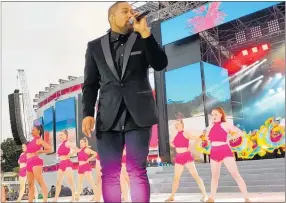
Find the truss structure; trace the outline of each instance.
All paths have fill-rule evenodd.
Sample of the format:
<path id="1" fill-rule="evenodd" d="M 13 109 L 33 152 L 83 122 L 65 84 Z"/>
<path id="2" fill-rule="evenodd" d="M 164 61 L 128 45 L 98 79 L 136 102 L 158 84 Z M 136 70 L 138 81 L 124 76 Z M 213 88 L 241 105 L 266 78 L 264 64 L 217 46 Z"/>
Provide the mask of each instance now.
<path id="1" fill-rule="evenodd" d="M 148 14 L 147 18 L 147 22 L 150 27 L 154 21 L 161 20 L 165 20 L 176 16 L 181 14 L 185 12 L 196 8 L 208 2 L 204 1 L 206 2 L 196 1 L 169 1 L 165 2 L 151 1 L 146 2 L 144 5 L 136 6 L 140 2 L 134 2 L 131 4 L 136 11 L 142 12 L 146 10 L 152 11 Z"/>
<path id="2" fill-rule="evenodd" d="M 285 44 L 285 33 L 285 4 L 282 3 L 269 8 L 264 11 L 232 21 L 232 22 L 213 28 L 203 32 L 199 33 L 201 40 L 201 58 L 205 61 L 222 67 L 224 62 L 225 61 L 230 59 L 241 67 L 240 61 L 236 59 L 235 54 L 244 48 L 264 42 L 269 43 L 272 51 L 279 48 L 283 44 Z M 241 91 L 234 91 L 232 94 L 232 99 L 231 104 L 234 111 L 233 116 L 239 119 L 243 119 L 243 100 Z M 235 84 L 230 81 L 231 89 L 236 89 L 236 87 L 240 85 L 240 80 L 236 80 Z M 238 33 L 244 37 L 237 37 Z"/>
<path id="3" fill-rule="evenodd" d="M 24 118 L 26 120 L 25 124 L 27 128 L 26 132 L 24 131 L 26 136 L 27 140 L 29 140 L 31 133 L 31 129 L 32 131 L 34 117 L 33 112 L 33 108 L 32 108 L 30 96 L 28 86 L 26 77 L 25 73 L 23 69 L 19 69 L 17 70 L 18 72 L 17 79 L 19 80 L 21 88 L 21 91 L 23 99 L 23 104 L 24 108 L 23 111 L 25 115 Z"/>
<path id="4" fill-rule="evenodd" d="M 226 59 L 231 59 L 238 64 L 236 65 L 242 66 L 239 61 L 235 60 L 235 54 L 243 48 L 253 45 L 256 45 L 260 42 L 268 42 L 271 46 L 271 50 L 274 50 L 280 47 L 285 41 L 285 31 L 285 5 L 286 4 L 282 3 L 269 8 L 262 12 L 241 18 L 242 19 L 237 19 L 231 22 L 218 27 L 216 27 L 200 33 L 199 34 L 201 38 L 201 55 L 203 60 L 221 66 Z M 237 36 L 237 34 L 243 35 L 243 37 L 239 39 Z M 276 28 L 271 28 L 271 24 L 275 24 Z"/>
<path id="5" fill-rule="evenodd" d="M 251 15 L 254 17 L 251 19 L 247 18 L 238 19 L 230 23 L 232 26 L 228 29 L 219 29 L 220 43 L 233 52 L 238 51 L 241 47 L 245 47 L 251 44 L 256 43 L 260 41 L 267 41 L 271 43 L 272 50 L 276 49 L 278 45 L 285 42 L 285 36 L 283 40 L 280 36 L 285 35 L 285 3 L 279 4 L 269 8 L 263 13 L 259 13 L 257 16 Z M 245 40 L 238 41 L 236 34 L 241 33 Z M 270 24 L 276 24 L 277 29 L 272 29 Z"/>
<path id="6" fill-rule="evenodd" d="M 201 38 L 201 56 L 202 60 L 206 61 L 210 63 L 216 64 L 222 67 L 223 59 L 230 59 L 233 57 L 232 53 L 227 50 L 219 41 L 219 37 L 218 28 L 216 27 L 206 31 L 204 31 L 200 33 L 199 34 Z"/>

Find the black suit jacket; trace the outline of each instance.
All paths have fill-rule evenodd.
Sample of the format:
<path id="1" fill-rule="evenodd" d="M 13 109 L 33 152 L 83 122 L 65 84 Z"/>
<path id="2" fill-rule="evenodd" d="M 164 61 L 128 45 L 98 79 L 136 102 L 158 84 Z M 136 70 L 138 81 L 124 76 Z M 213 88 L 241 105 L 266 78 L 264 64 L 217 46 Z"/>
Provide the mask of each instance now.
<path id="1" fill-rule="evenodd" d="M 129 112 L 136 124 L 140 127 L 149 127 L 158 122 L 158 113 L 157 108 L 149 81 L 148 74 L 149 65 L 156 71 L 162 70 L 168 65 L 167 57 L 164 51 L 156 41 L 152 35 L 146 39 L 142 39 L 140 34 L 132 33 L 128 39 L 125 50 L 124 55 L 122 71 L 122 75 L 118 75 L 111 55 L 109 39 L 109 32 L 102 37 L 89 42 L 87 48 L 85 58 L 84 82 L 82 90 L 83 94 L 83 113 L 84 117 L 89 116 L 94 116 L 94 109 L 98 94 L 98 90 L 100 90 L 97 117 L 97 125 L 102 130 L 109 130 L 115 119 L 123 99 Z"/>

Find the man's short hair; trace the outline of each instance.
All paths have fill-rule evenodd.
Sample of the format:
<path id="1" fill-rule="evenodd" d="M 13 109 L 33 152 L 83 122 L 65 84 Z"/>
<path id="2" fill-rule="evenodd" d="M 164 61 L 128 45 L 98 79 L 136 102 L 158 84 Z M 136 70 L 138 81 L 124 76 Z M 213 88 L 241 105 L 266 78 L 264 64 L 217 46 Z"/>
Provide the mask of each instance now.
<path id="1" fill-rule="evenodd" d="M 126 3 L 126 1 L 118 1 L 114 3 L 114 4 L 109 7 L 108 12 L 108 22 L 110 17 L 113 13 L 114 15 L 115 10 L 116 10 L 118 5 L 121 3 Z"/>

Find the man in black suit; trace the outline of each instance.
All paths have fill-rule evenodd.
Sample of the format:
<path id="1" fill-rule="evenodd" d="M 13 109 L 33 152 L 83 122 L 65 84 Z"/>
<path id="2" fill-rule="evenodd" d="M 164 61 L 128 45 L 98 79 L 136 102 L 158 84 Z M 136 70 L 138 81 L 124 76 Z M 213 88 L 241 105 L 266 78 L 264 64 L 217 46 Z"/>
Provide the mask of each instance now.
<path id="1" fill-rule="evenodd" d="M 150 202 L 150 187 L 146 167 L 146 161 L 149 151 L 149 144 L 151 133 L 151 127 L 158 122 L 158 113 L 157 109 L 148 77 L 148 69 L 150 65 L 154 70 L 159 71 L 163 70 L 168 63 L 166 54 L 153 37 L 144 18 L 138 22 L 135 18 L 135 14 L 130 4 L 126 2 L 116 2 L 109 10 L 108 14 L 111 30 L 104 36 L 88 43 L 86 54 L 83 91 L 83 111 L 84 117 L 82 125 L 84 134 L 91 137 L 91 131 L 95 125 L 98 151 L 102 170 L 102 186 L 104 202 L 121 202 L 120 180 L 121 161 L 124 144 L 126 147 L 126 160 L 127 170 L 130 178 L 131 196 L 133 202 Z M 96 119 L 96 125 L 94 122 L 94 109 L 98 94 L 98 90 L 100 90 L 98 108 Z M 131 18 L 134 24 L 129 23 Z"/>

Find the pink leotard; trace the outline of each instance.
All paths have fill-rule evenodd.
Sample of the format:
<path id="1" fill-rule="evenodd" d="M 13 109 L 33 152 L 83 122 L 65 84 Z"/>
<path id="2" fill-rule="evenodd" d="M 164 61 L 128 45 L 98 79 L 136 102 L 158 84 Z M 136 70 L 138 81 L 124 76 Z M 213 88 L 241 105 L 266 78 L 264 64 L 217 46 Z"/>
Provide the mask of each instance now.
<path id="1" fill-rule="evenodd" d="M 58 151 L 58 156 L 67 156 L 70 152 L 70 148 L 66 147 L 66 142 L 68 141 L 65 141 L 59 146 Z"/>
<path id="2" fill-rule="evenodd" d="M 31 142 L 30 141 L 27 145 L 27 153 L 34 153 L 38 151 L 42 148 L 40 145 L 37 145 L 37 140 L 41 138 L 39 137 L 34 138 Z"/>
<path id="3" fill-rule="evenodd" d="M 68 141 L 64 141 L 59 147 L 57 152 L 59 157 L 64 156 L 65 156 L 69 155 L 70 151 L 70 148 L 66 147 L 66 142 Z M 73 168 L 73 164 L 70 159 L 64 159 L 66 160 L 61 160 L 59 164 L 58 170 L 66 171 L 67 168 Z"/>
<path id="4" fill-rule="evenodd" d="M 233 154 L 231 149 L 228 144 L 222 144 L 224 145 L 217 146 L 213 146 L 211 147 L 210 158 L 211 159 L 215 161 L 219 162 L 223 160 L 228 157 L 233 157 Z M 227 142 L 227 132 L 221 127 L 221 123 L 223 122 L 218 122 L 214 124 L 214 125 L 211 129 L 209 134 L 209 138 L 210 142 Z"/>
<path id="5" fill-rule="evenodd" d="M 193 162 L 194 160 L 192 156 L 190 151 L 185 151 L 187 152 L 180 153 L 176 153 L 175 157 L 174 158 L 175 163 L 181 165 L 185 165 L 187 163 Z M 179 131 L 173 141 L 175 148 L 188 148 L 189 146 L 189 140 L 184 136 L 183 131 Z"/>
<path id="6" fill-rule="evenodd" d="M 78 167 L 78 173 L 81 174 L 85 174 L 83 173 L 87 172 L 91 171 L 91 167 L 89 163 L 84 163 L 86 164 L 80 165 Z M 87 148 L 82 148 L 78 154 L 78 161 L 87 161 L 89 157 L 89 156 L 86 152 L 85 154 L 85 149 Z"/>
<path id="7" fill-rule="evenodd" d="M 221 123 L 223 122 L 216 122 L 212 128 L 211 129 L 209 134 L 209 138 L 210 142 L 226 142 L 227 140 L 227 135 L 228 135 L 226 131 L 221 127 Z"/>
<path id="8" fill-rule="evenodd" d="M 180 133 L 179 131 L 173 141 L 174 146 L 177 148 L 188 148 L 189 146 L 189 140 L 183 135 L 183 131 L 180 131 Z"/>
<path id="9" fill-rule="evenodd" d="M 85 149 L 87 148 L 84 148 L 86 147 L 82 148 L 78 154 L 78 161 L 87 161 L 89 157 L 89 156 L 86 152 L 85 154 Z"/>
<path id="10" fill-rule="evenodd" d="M 33 172 L 33 167 L 38 166 L 43 166 L 43 160 L 36 155 L 34 156 L 33 156 L 29 158 L 27 158 L 27 171 L 29 172 Z M 37 140 L 41 138 L 39 137 L 37 137 L 32 140 L 32 141 L 27 144 L 27 152 L 25 153 L 35 153 L 39 151 L 42 147 L 39 145 L 37 145 Z"/>

